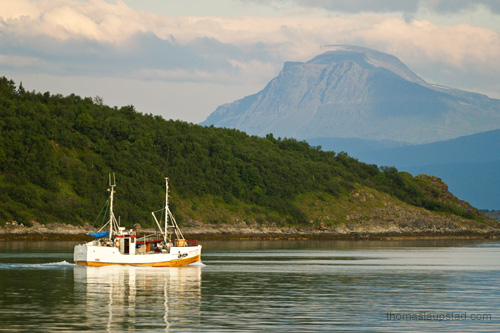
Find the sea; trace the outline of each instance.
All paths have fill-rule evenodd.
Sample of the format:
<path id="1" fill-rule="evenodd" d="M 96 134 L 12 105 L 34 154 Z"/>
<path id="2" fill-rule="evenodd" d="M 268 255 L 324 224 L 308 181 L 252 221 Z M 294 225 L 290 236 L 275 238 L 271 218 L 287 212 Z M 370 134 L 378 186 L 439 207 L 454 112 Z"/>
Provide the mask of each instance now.
<path id="1" fill-rule="evenodd" d="M 0 331 L 27 332 L 82 331 L 111 332 L 134 331 L 157 332 L 258 331 L 298 332 L 339 331 L 372 332 L 498 332 L 500 328 L 500 240 L 404 240 L 396 241 L 342 240 L 207 240 L 203 242 L 202 261 L 190 266 L 175 268 L 154 268 L 130 266 L 84 267 L 73 264 L 74 241 L 1 241 L 0 246 Z"/>

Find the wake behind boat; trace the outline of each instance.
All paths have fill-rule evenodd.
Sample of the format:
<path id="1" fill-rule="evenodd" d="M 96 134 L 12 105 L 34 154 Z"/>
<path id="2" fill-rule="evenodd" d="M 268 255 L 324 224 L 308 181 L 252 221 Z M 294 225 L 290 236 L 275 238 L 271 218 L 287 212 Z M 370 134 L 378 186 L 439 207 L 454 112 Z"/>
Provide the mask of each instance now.
<path id="1" fill-rule="evenodd" d="M 176 222 L 168 206 L 168 178 L 166 178 L 166 203 L 164 209 L 164 219 L 159 221 L 154 212 L 152 214 L 158 229 L 156 233 L 145 235 L 138 235 L 136 231 L 120 226 L 114 215 L 113 205 L 115 181 L 111 182 L 110 175 L 110 212 L 108 222 L 96 233 L 91 233 L 96 239 L 85 244 L 74 246 L 74 262 L 79 265 L 96 266 L 119 265 L 135 265 L 159 267 L 174 267 L 188 265 L 201 259 L 201 247 L 196 240 L 186 240 Z M 108 226 L 110 231 L 103 231 Z"/>

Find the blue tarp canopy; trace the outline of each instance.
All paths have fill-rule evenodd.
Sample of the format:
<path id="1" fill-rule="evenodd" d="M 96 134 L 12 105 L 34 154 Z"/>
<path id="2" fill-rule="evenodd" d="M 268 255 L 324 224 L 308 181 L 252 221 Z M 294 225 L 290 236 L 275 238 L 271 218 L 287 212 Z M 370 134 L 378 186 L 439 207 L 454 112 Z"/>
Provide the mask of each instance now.
<path id="1" fill-rule="evenodd" d="M 109 232 L 95 232 L 94 233 L 90 233 L 88 234 L 96 238 L 109 237 Z"/>

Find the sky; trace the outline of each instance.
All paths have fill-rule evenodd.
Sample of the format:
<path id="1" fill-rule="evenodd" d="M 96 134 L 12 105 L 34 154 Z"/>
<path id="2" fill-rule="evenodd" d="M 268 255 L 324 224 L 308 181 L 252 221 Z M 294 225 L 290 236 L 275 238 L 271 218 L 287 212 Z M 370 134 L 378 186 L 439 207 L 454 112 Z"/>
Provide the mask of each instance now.
<path id="1" fill-rule="evenodd" d="M 66 95 L 73 93 L 85 97 L 101 97 L 108 106 L 134 105 L 137 111 L 195 123 L 201 122 L 219 106 L 258 92 L 279 73 L 286 61 L 307 61 L 324 52 L 332 45 L 358 45 L 394 55 L 427 82 L 476 92 L 500 99 L 500 0 L 199 0 L 0 0 L 0 75 L 21 83 L 26 90 Z"/>

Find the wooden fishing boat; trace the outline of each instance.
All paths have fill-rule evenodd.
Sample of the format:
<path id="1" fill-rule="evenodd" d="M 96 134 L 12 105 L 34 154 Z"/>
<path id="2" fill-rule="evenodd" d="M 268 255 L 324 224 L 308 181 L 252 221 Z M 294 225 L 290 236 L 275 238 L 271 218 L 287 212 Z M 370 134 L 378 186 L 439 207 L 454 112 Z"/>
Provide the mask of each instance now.
<path id="1" fill-rule="evenodd" d="M 166 177 L 165 206 L 162 210 L 165 218 L 159 219 L 152 213 L 157 229 L 155 233 L 139 235 L 136 230 L 128 229 L 121 227 L 114 214 L 113 209 L 114 189 L 116 185 L 114 180 L 112 181 L 110 176 L 110 198 L 109 221 L 96 233 L 90 233 L 95 239 L 87 243 L 74 246 L 74 262 L 79 265 L 94 266 L 123 265 L 134 265 L 160 267 L 174 267 L 188 265 L 201 260 L 201 247 L 196 240 L 186 240 L 168 206 L 168 179 Z M 108 227 L 110 231 L 103 231 Z"/>

